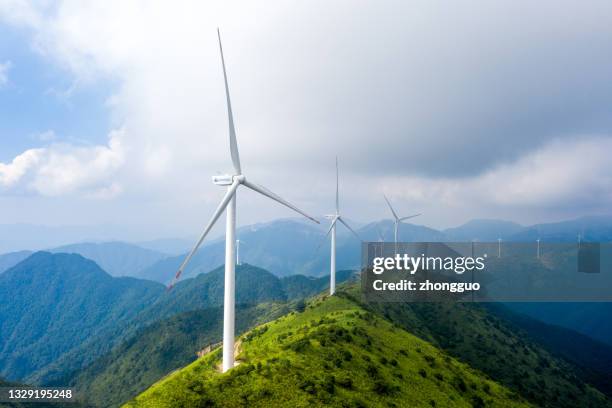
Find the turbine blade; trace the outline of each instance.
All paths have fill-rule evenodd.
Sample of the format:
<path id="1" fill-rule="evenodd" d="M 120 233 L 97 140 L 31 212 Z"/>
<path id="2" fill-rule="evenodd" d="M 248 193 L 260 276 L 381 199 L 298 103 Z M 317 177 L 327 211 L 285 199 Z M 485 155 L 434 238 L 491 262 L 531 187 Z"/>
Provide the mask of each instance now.
<path id="1" fill-rule="evenodd" d="M 226 193 L 222 200 L 213 214 L 213 215 L 197 242 L 191 251 L 187 256 L 177 271 L 174 279 L 170 285 L 169 289 L 173 287 L 180 277 L 186 266 L 192 258 L 213 226 L 220 216 L 225 209 L 232 197 L 235 193 L 240 183 L 235 180 Z"/>
<path id="2" fill-rule="evenodd" d="M 390 202 L 386 196 L 386 195 L 383 194 L 384 197 L 393 215 L 396 220 L 399 220 L 399 218 L 395 211 L 394 210 Z"/>
<path id="3" fill-rule="evenodd" d="M 228 115 L 229 127 L 229 140 L 231 157 L 234 169 L 237 174 L 241 174 L 241 170 L 240 161 L 237 143 L 232 110 L 229 90 L 227 77 L 222 46 L 221 41 L 220 32 L 217 28 L 223 72 L 226 95 Z"/>
<path id="4" fill-rule="evenodd" d="M 316 223 L 319 224 L 321 223 L 313 217 L 309 215 L 295 206 L 269 190 L 262 186 L 251 182 L 247 180 L 244 180 L 243 183 L 245 186 L 261 194 L 278 202 L 295 211 Z"/>
<path id="5" fill-rule="evenodd" d="M 399 221 L 403 221 L 408 219 L 416 217 L 422 214 L 420 213 L 418 214 L 416 214 L 400 218 Z"/>
<path id="6" fill-rule="evenodd" d="M 336 155 L 336 214 L 340 213 L 339 212 L 339 185 L 338 166 L 338 159 Z"/>
<path id="7" fill-rule="evenodd" d="M 350 231 L 361 241 L 362 241 L 361 237 L 346 223 L 342 217 L 338 217 L 338 220 Z"/>
<path id="8" fill-rule="evenodd" d="M 334 217 L 331 223 L 329 228 L 326 233 L 321 240 L 316 249 L 316 252 L 318 252 L 322 245 L 325 240 L 330 233 L 333 227 L 336 223 L 339 218 L 340 217 Z"/>

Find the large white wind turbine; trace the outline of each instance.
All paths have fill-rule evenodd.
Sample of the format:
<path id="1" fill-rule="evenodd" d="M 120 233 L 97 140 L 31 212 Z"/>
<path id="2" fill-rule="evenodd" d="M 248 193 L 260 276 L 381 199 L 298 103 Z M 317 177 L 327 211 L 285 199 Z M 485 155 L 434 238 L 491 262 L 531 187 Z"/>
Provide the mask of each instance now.
<path id="1" fill-rule="evenodd" d="M 386 196 L 385 194 L 384 197 L 394 218 L 394 240 L 397 247 L 398 237 L 398 232 L 399 224 L 404 221 L 408 219 L 416 217 L 422 214 L 419 213 L 404 217 L 399 217 L 393 208 L 390 202 Z"/>
<path id="2" fill-rule="evenodd" d="M 336 201 L 335 214 L 325 216 L 332 221 L 325 236 L 329 235 L 331 231 L 331 245 L 330 268 L 330 295 L 335 294 L 336 272 L 336 223 L 339 221 L 361 241 L 361 239 L 357 233 L 351 228 L 345 220 L 341 217 L 339 209 L 338 163 L 338 160 L 336 156 Z"/>
<path id="3" fill-rule="evenodd" d="M 232 111 L 226 71 L 220 35 L 218 30 L 219 45 L 224 78 L 229 125 L 229 138 L 230 152 L 234 170 L 233 174 L 227 175 L 213 176 L 213 183 L 222 186 L 227 186 L 227 191 L 194 247 L 179 268 L 170 287 L 173 286 L 213 226 L 224 210 L 226 211 L 226 228 L 225 269 L 224 300 L 223 358 L 223 373 L 234 366 L 234 336 L 235 314 L 235 302 L 236 224 L 236 194 L 238 187 L 242 185 L 284 205 L 301 214 L 318 224 L 318 221 L 293 205 L 266 188 L 250 181 L 244 176 L 241 169 Z"/>

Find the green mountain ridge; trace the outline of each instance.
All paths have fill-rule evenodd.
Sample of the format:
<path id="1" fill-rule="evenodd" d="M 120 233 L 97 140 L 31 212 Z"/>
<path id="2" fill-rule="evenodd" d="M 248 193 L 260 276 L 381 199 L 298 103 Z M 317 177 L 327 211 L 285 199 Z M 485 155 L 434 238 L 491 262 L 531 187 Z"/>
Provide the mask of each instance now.
<path id="1" fill-rule="evenodd" d="M 190 363 L 196 359 L 196 352 L 220 341 L 222 333 L 223 309 L 218 307 L 208 309 L 186 312 L 155 323 L 140 330 L 133 336 L 83 370 L 76 372 L 74 378 L 68 378 L 58 382 L 75 387 L 81 396 L 86 396 L 88 405 L 104 407 L 117 406 L 141 392 L 158 380 L 174 370 Z M 236 309 L 236 331 L 240 333 L 258 324 L 272 320 L 290 312 L 289 306 L 284 303 L 265 303 L 255 306 L 239 305 Z"/>
<path id="2" fill-rule="evenodd" d="M 68 384 L 86 392 L 90 404 L 103 406 L 116 405 L 129 399 L 149 386 L 167 373 L 183 366 L 195 358 L 196 352 L 208 344 L 220 342 L 222 335 L 222 308 L 206 304 L 208 308 L 185 311 L 155 322 L 139 330 L 112 350 L 84 368 L 76 370 L 65 377 L 54 380 L 56 384 Z M 318 293 L 327 288 L 329 283 L 328 278 L 314 278 L 298 275 L 279 279 L 285 296 L 276 295 L 283 300 L 275 303 L 266 302 L 255 305 L 241 304 L 237 305 L 236 330 L 240 333 L 256 324 L 271 320 L 289 312 L 296 304 L 296 300 Z M 272 276 L 266 271 L 249 265 L 241 265 L 237 270 L 238 282 L 245 282 L 236 288 L 242 299 L 261 300 L 261 298 L 245 296 L 245 291 L 257 283 Z M 210 285 L 212 278 L 222 280 L 222 274 L 218 271 L 201 277 L 202 285 L 198 288 L 212 287 L 217 288 L 217 284 Z M 338 271 L 338 283 L 353 277 L 353 271 Z M 212 295 L 213 305 L 217 306 L 222 299 L 220 293 L 216 298 Z M 178 299 L 184 298 L 181 294 L 176 293 Z M 272 295 L 269 299 L 274 300 Z"/>
<path id="3" fill-rule="evenodd" d="M 334 406 L 343 407 L 412 406 L 466 407 L 481 406 L 525 407 L 530 405 L 517 394 L 489 379 L 481 373 L 460 362 L 423 340 L 401 329 L 377 315 L 363 309 L 359 304 L 340 295 L 312 300 L 304 312 L 290 314 L 256 328 L 241 336 L 238 357 L 239 365 L 223 375 L 216 370 L 220 356 L 220 349 L 169 375 L 128 403 L 125 407 L 204 407 L 266 407 L 270 406 L 289 407 Z"/>
<path id="4" fill-rule="evenodd" d="M 167 255 L 157 251 L 146 249 L 136 245 L 123 242 L 113 241 L 114 242 L 91 243 L 88 242 L 66 245 L 47 250 L 52 253 L 73 253 L 78 254 L 97 263 L 103 270 L 113 276 L 129 276 L 138 278 L 147 279 L 140 272 L 157 262 L 167 257 Z"/>
<path id="5" fill-rule="evenodd" d="M 0 275 L 0 299 L 11 299 L 0 303 L 0 374 L 11 379 L 22 379 L 30 383 L 29 376 L 51 364 L 54 360 L 78 346 L 89 337 L 133 318 L 164 289 L 157 283 L 129 278 L 113 278 L 91 261 L 77 255 L 38 252 Z"/>

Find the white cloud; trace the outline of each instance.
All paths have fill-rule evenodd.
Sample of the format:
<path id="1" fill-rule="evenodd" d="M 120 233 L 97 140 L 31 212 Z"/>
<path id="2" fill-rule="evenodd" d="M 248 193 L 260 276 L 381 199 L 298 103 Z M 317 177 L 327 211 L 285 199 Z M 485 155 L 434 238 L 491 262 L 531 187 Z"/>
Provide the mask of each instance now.
<path id="1" fill-rule="evenodd" d="M 3 63 L 0 63 L 0 88 L 1 88 L 7 84 L 9 80 L 8 76 L 8 72 L 12 65 L 11 61 L 7 61 Z"/>
<path id="2" fill-rule="evenodd" d="M 478 176 L 463 178 L 432 178 L 414 177 L 398 178 L 385 183 L 384 189 L 390 196 L 408 201 L 418 208 L 445 208 L 450 211 L 472 209 L 476 211 L 502 212 L 508 208 L 521 210 L 545 217 L 547 211 L 566 211 L 570 213 L 579 209 L 605 212 L 612 201 L 612 162 L 609 158 L 609 153 L 612 149 L 612 137 L 587 137 L 573 140 L 556 140 L 533 152 L 511 163 L 503 164 Z"/>
<path id="3" fill-rule="evenodd" d="M 0 162 L 0 185 L 7 187 L 14 186 L 29 170 L 40 162 L 41 157 L 45 151 L 44 149 L 31 149 L 24 152 L 13 159 L 11 163 L 6 164 Z"/>
<path id="4" fill-rule="evenodd" d="M 0 186 L 7 188 L 15 188 L 21 185 L 27 190 L 46 196 L 56 196 L 65 194 L 80 193 L 94 197 L 109 197 L 119 193 L 121 188 L 114 178 L 125 162 L 126 154 L 123 144 L 125 130 L 117 130 L 110 133 L 108 145 L 104 146 L 90 146 L 84 147 L 57 143 L 45 148 L 30 149 L 17 156 L 10 164 L 0 163 Z"/>
<path id="5" fill-rule="evenodd" d="M 52 4 L 13 0 L 0 3 L 0 18 L 30 30 L 33 44 L 45 57 L 70 71 L 77 88 L 91 81 L 110 80 L 117 86 L 107 105 L 112 120 L 130 130 L 120 138 L 120 147 L 85 148 L 52 146 L 45 148 L 35 164 L 10 165 L 12 189 L 20 182 L 45 196 L 81 191 L 92 197 L 113 197 L 124 191 L 143 201 L 156 203 L 163 213 L 187 219 L 202 214 L 202 203 L 214 207 L 220 191 L 208 182 L 209 175 L 230 169 L 224 94 L 215 28 L 221 25 L 243 168 L 252 177 L 313 212 L 327 212 L 333 200 L 333 157 L 339 153 L 346 206 L 353 206 L 355 218 L 370 218 L 379 215 L 380 197 L 371 194 L 386 187 L 392 195 L 427 210 L 423 220 L 434 222 L 443 211 L 470 214 L 469 218 L 507 208 L 567 208 L 598 200 L 600 206 L 612 204 L 606 184 L 608 168 L 601 152 L 609 147 L 608 139 L 581 136 L 590 133 L 612 135 L 612 120 L 606 108 L 612 104 L 608 83 L 612 84 L 610 2 L 588 6 L 558 0 L 539 2 L 526 8 L 511 1 L 437 5 L 431 2 L 297 2 L 235 3 L 188 2 L 62 1 Z M 242 222 L 286 214 L 273 206 L 257 205 L 241 211 Z M 571 154 L 573 149 L 593 158 L 586 164 Z M 98 164 L 88 156 L 107 157 Z"/>

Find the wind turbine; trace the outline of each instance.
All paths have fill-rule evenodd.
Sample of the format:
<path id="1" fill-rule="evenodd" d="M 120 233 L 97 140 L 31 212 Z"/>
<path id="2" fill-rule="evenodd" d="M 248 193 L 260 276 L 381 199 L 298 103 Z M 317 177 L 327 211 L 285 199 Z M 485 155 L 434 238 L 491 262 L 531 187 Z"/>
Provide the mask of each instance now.
<path id="1" fill-rule="evenodd" d="M 334 295 L 335 291 L 336 275 L 336 223 L 339 221 L 361 241 L 361 239 L 357 233 L 351 228 L 345 220 L 341 217 L 339 209 L 338 163 L 338 160 L 336 156 L 336 201 L 335 214 L 324 216 L 332 221 L 325 237 L 331 233 L 331 245 L 330 268 L 330 295 Z"/>
<path id="2" fill-rule="evenodd" d="M 191 252 L 187 256 L 179 268 L 170 287 L 174 285 L 201 244 L 224 210 L 226 211 L 226 229 L 224 303 L 223 356 L 222 370 L 225 372 L 234 366 L 235 302 L 236 224 L 236 197 L 237 189 L 242 185 L 286 206 L 308 218 L 314 222 L 319 223 L 318 221 L 293 205 L 261 185 L 256 184 L 247 179 L 242 172 L 240 162 L 236 137 L 225 65 L 219 30 L 217 28 L 224 80 L 229 124 L 229 142 L 231 159 L 234 169 L 233 174 L 213 176 L 213 184 L 227 187 L 227 191 Z"/>
<path id="3" fill-rule="evenodd" d="M 500 238 L 498 238 L 498 258 L 501 258 L 501 245 L 502 239 Z"/>
<path id="4" fill-rule="evenodd" d="M 540 257 L 540 240 L 539 238 L 536 240 L 537 244 L 537 259 L 541 258 Z"/>
<path id="5" fill-rule="evenodd" d="M 393 208 L 390 202 L 386 196 L 385 194 L 384 197 L 391 211 L 394 218 L 394 237 L 396 249 L 397 251 L 398 233 L 398 229 L 399 225 L 401 222 L 411 218 L 417 217 L 417 216 L 421 215 L 420 213 L 404 217 L 399 217 Z"/>
<path id="6" fill-rule="evenodd" d="M 242 265 L 240 261 L 240 248 L 241 242 L 243 245 L 247 243 L 238 239 L 236 241 L 236 264 L 238 265 Z"/>

